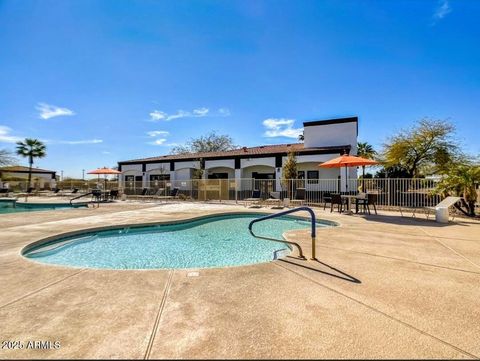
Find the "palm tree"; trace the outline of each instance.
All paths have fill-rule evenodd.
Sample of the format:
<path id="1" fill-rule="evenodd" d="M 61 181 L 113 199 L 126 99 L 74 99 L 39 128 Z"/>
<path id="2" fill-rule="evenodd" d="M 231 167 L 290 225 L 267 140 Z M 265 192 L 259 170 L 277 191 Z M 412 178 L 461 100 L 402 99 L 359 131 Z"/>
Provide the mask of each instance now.
<path id="1" fill-rule="evenodd" d="M 366 142 L 358 142 L 357 147 L 357 155 L 364 158 L 370 159 L 374 159 L 374 158 L 377 153 L 374 149 L 373 146 Z M 365 166 L 362 166 L 362 191 L 364 190 L 365 174 Z"/>
<path id="2" fill-rule="evenodd" d="M 29 164 L 28 183 L 28 187 L 31 187 L 32 165 L 33 167 L 34 158 L 42 158 L 46 156 L 46 146 L 40 140 L 27 138 L 23 141 L 16 142 L 17 145 L 16 152 L 19 156 L 28 157 Z"/>

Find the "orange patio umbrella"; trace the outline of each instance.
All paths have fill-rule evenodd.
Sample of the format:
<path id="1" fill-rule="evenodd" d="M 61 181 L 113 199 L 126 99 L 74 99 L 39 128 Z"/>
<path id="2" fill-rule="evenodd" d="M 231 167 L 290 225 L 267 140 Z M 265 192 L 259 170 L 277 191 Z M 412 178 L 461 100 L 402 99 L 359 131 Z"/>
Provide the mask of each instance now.
<path id="1" fill-rule="evenodd" d="M 347 178 L 346 187 L 347 192 L 348 190 L 348 173 L 347 168 L 350 167 L 364 166 L 371 165 L 375 165 L 379 163 L 375 161 L 370 159 L 355 156 L 347 155 L 341 155 L 341 156 L 330 160 L 319 165 L 320 167 L 327 168 L 338 168 L 345 167 L 346 173 L 346 180 Z"/>
<path id="2" fill-rule="evenodd" d="M 95 170 L 89 171 L 88 174 L 96 174 L 100 179 L 100 175 L 105 175 L 104 184 L 104 189 L 106 189 L 107 175 L 117 175 L 122 173 L 120 171 L 105 167 L 101 168 L 99 168 Z"/>

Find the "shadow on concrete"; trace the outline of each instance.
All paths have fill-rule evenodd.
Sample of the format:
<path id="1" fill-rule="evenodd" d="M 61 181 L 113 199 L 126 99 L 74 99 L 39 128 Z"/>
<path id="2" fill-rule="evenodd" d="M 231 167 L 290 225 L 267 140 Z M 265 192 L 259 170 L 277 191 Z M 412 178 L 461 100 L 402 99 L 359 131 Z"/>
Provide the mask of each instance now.
<path id="1" fill-rule="evenodd" d="M 401 226 L 404 225 L 410 225 L 408 226 L 416 225 L 424 227 L 441 228 L 453 225 L 462 226 L 467 226 L 470 224 L 468 222 L 464 222 L 459 218 L 455 218 L 455 220 L 447 223 L 440 223 L 436 222 L 434 217 L 429 219 L 416 217 L 409 217 L 407 216 L 403 217 L 395 215 L 369 215 L 359 214 L 354 217 L 360 217 L 365 219 L 366 221 L 371 222 L 385 223 L 397 225 Z"/>
<path id="2" fill-rule="evenodd" d="M 306 261 L 296 257 L 286 256 L 288 257 L 281 259 L 277 259 L 279 261 L 319 273 L 340 279 L 357 284 L 361 284 L 360 280 L 338 269 L 318 260 L 318 259 L 310 261 L 308 264 L 312 264 L 317 265 L 324 268 L 324 269 L 317 268 L 309 266 Z M 296 260 L 303 263 L 298 263 L 287 259 Z M 332 271 L 336 273 L 332 273 Z"/>

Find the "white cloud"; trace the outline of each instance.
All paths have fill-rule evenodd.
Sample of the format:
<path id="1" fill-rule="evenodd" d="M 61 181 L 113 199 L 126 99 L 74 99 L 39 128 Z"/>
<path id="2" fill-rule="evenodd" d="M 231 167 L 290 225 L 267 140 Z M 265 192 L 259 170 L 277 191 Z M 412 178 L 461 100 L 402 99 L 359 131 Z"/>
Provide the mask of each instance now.
<path id="1" fill-rule="evenodd" d="M 167 114 L 161 111 L 155 110 L 148 115 L 150 115 L 150 119 L 153 121 L 165 120 L 167 116 Z"/>
<path id="2" fill-rule="evenodd" d="M 12 130 L 12 129 L 6 126 L 0 126 L 0 142 L 7 143 L 15 143 L 22 140 L 22 138 L 20 137 L 14 136 L 10 134 Z"/>
<path id="3" fill-rule="evenodd" d="M 230 116 L 231 114 L 229 109 L 227 108 L 219 108 L 218 111 L 219 116 Z"/>
<path id="4" fill-rule="evenodd" d="M 112 153 L 109 151 L 102 151 L 102 154 L 108 155 Z"/>
<path id="5" fill-rule="evenodd" d="M 192 117 L 193 116 L 191 112 L 189 112 L 182 110 L 178 110 L 176 114 L 171 115 L 167 116 L 166 120 L 168 121 L 180 118 L 188 117 Z"/>
<path id="6" fill-rule="evenodd" d="M 208 115 L 210 109 L 203 107 L 202 108 L 196 109 L 193 110 L 193 114 L 196 116 L 201 117 Z"/>
<path id="7" fill-rule="evenodd" d="M 434 23 L 442 19 L 452 11 L 451 6 L 450 8 L 449 0 L 439 0 L 438 5 L 434 12 L 433 17 Z"/>
<path id="8" fill-rule="evenodd" d="M 226 117 L 231 115 L 229 109 L 225 108 L 220 108 L 216 111 L 211 112 L 209 108 L 204 107 L 200 107 L 192 110 L 192 111 L 179 110 L 173 114 L 169 114 L 163 111 L 155 110 L 149 113 L 150 121 L 156 122 L 157 121 L 170 121 L 175 119 L 186 118 L 188 117 L 193 118 L 208 117 L 206 116 L 215 117 Z"/>
<path id="9" fill-rule="evenodd" d="M 40 118 L 44 119 L 48 119 L 59 116 L 71 116 L 76 114 L 71 110 L 67 108 L 63 108 L 45 103 L 38 103 L 36 107 L 36 109 L 40 112 L 39 114 Z"/>
<path id="10" fill-rule="evenodd" d="M 297 138 L 303 132 L 303 128 L 293 128 L 295 120 L 294 119 L 278 118 L 270 118 L 264 120 L 263 124 L 266 129 L 264 135 L 266 137 L 278 137 Z"/>
<path id="11" fill-rule="evenodd" d="M 71 141 L 65 140 L 56 141 L 52 141 L 52 143 L 64 144 L 69 145 L 89 144 L 96 144 L 103 143 L 103 140 L 99 139 L 92 139 L 88 140 L 75 140 Z"/>
<path id="12" fill-rule="evenodd" d="M 165 138 L 159 138 L 154 141 L 149 143 L 149 144 L 153 145 L 162 146 L 160 145 L 165 145 L 164 143 L 168 140 Z"/>
<path id="13" fill-rule="evenodd" d="M 166 131 L 154 130 L 156 131 L 148 131 L 146 134 L 151 137 L 162 136 L 168 136 L 170 132 Z"/>

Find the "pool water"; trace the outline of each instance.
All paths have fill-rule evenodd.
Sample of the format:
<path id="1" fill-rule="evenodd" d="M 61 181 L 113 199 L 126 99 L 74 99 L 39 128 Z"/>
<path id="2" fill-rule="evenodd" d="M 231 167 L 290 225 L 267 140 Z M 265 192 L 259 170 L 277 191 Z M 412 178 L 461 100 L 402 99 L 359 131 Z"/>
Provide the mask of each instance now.
<path id="1" fill-rule="evenodd" d="M 291 252 L 287 244 L 260 239 L 249 235 L 248 226 L 250 221 L 263 215 L 256 214 L 214 216 L 184 223 L 133 228 L 121 228 L 112 230 L 86 233 L 73 237 L 60 239 L 28 249 L 24 255 L 30 259 L 45 263 L 78 267 L 113 269 L 125 269 L 204 268 L 246 265 L 270 261 Z M 282 234 L 288 230 L 309 228 L 310 222 L 298 217 L 283 217 L 254 224 L 254 231 L 259 235 L 282 239 Z M 317 222 L 317 228 L 332 225 L 325 222 Z"/>
<path id="2" fill-rule="evenodd" d="M 13 201 L 0 201 L 0 214 L 6 214 L 24 212 L 48 210 L 70 209 L 80 207 L 85 207 L 85 204 L 79 204 L 72 206 L 65 204 L 52 204 L 32 203 L 27 205 L 25 204 L 17 204 Z"/>

